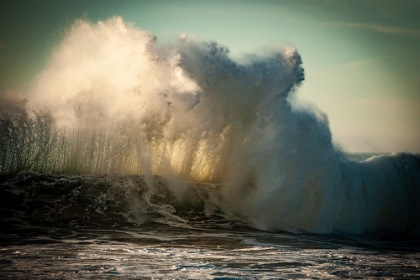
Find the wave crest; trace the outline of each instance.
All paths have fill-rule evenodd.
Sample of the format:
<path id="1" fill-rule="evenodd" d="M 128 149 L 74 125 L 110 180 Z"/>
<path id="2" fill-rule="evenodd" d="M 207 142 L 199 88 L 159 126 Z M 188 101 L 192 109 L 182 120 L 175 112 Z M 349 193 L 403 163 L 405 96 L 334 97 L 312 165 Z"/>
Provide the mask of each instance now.
<path id="1" fill-rule="evenodd" d="M 264 56 L 250 55 L 241 63 L 230 59 L 228 49 L 213 42 L 198 42 L 184 39 L 174 46 L 159 46 L 154 35 L 126 24 L 119 16 L 94 24 L 79 20 L 74 24 L 55 51 L 48 65 L 40 74 L 28 95 L 29 103 L 18 107 L 28 109 L 17 117 L 7 114 L 1 122 L 2 136 L 1 170 L 3 174 L 26 169 L 42 172 L 87 174 L 143 174 L 149 189 L 156 188 L 153 175 L 161 175 L 172 181 L 217 182 L 220 186 L 217 197 L 205 211 L 210 215 L 214 206 L 228 215 L 259 229 L 324 232 L 357 232 L 381 230 L 419 231 L 420 221 L 417 203 L 420 186 L 418 156 L 404 155 L 384 157 L 361 163 L 350 161 L 333 145 L 327 117 L 319 111 L 303 106 L 293 94 L 304 79 L 302 61 L 296 49 L 290 48 L 272 52 Z M 182 184 L 172 184 L 173 193 L 182 193 L 184 188 Z"/>

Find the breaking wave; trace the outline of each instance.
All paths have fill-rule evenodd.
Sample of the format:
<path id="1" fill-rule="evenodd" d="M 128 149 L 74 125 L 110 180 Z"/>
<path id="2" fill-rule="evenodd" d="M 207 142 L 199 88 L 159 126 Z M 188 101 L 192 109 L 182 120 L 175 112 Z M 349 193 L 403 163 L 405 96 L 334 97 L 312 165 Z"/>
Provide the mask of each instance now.
<path id="1" fill-rule="evenodd" d="M 2 93 L 0 106 L 1 160 L 2 187 L 8 186 L 18 171 L 29 170 L 42 173 L 69 174 L 66 179 L 83 174 L 112 175 L 141 175 L 149 194 L 155 195 L 158 188 L 156 175 L 166 178 L 165 187 L 176 199 L 164 204 L 167 210 L 182 201 L 207 216 L 222 213 L 228 219 L 241 221 L 255 228 L 269 230 L 306 231 L 321 233 L 383 231 L 420 232 L 420 159 L 419 155 L 399 154 L 375 157 L 362 162 L 352 161 L 333 145 L 327 117 L 321 112 L 298 101 L 295 91 L 304 79 L 302 61 L 296 49 L 289 47 L 271 51 L 263 56 L 250 55 L 239 62 L 230 59 L 228 49 L 213 42 L 199 42 L 183 37 L 175 46 L 159 46 L 154 35 L 126 24 L 119 16 L 96 24 L 80 21 L 75 22 L 53 54 L 48 65 L 39 75 L 30 91 L 21 99 L 18 94 Z M 163 210 L 152 203 L 149 196 L 142 195 L 146 207 L 131 202 L 130 210 L 152 208 L 166 218 L 187 222 L 189 218 L 178 216 L 176 207 L 172 211 Z M 192 184 L 196 192 L 207 189 L 205 196 L 189 195 Z"/>

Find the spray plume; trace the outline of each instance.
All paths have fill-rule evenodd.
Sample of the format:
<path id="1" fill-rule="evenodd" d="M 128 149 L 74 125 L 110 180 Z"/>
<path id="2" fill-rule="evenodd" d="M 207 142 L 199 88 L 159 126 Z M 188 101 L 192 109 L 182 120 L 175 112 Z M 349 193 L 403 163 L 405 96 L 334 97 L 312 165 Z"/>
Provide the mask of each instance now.
<path id="1" fill-rule="evenodd" d="M 420 160 L 418 156 L 396 155 L 359 163 L 347 160 L 332 142 L 327 117 L 315 109 L 309 109 L 299 104 L 293 93 L 304 79 L 302 60 L 295 49 L 286 48 L 261 57 L 249 56 L 243 64 L 230 59 L 228 49 L 213 42 L 194 42 L 185 37 L 175 46 L 158 46 L 153 35 L 128 25 L 118 16 L 97 24 L 79 21 L 74 24 L 54 53 L 46 69 L 40 74 L 28 96 L 31 118 L 25 118 L 34 138 L 21 145 L 10 144 L 3 158 L 2 173 L 25 167 L 44 172 L 144 174 L 149 185 L 153 185 L 152 175 L 157 174 L 173 179 L 200 182 L 216 182 L 219 186 L 212 203 L 229 216 L 246 221 L 250 225 L 260 229 L 277 230 L 327 232 L 335 231 L 356 232 L 382 229 L 389 230 L 420 230 L 420 208 L 412 196 L 420 197 Z M 18 166 L 6 162 L 18 162 L 24 153 L 27 160 Z M 175 184 L 174 192 L 182 192 L 181 184 Z M 26 152 L 19 150 L 23 146 L 28 147 Z"/>

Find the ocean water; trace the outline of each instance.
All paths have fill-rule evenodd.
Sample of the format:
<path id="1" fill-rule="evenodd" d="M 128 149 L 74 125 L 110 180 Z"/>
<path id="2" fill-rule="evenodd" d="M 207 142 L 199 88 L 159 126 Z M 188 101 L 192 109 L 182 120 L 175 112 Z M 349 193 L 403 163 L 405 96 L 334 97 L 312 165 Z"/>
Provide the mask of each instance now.
<path id="1" fill-rule="evenodd" d="M 288 46 L 258 55 L 248 55 L 238 62 L 230 58 L 228 48 L 213 42 L 201 42 L 184 38 L 175 45 L 161 46 L 152 34 L 125 23 L 121 17 L 113 17 L 106 21 L 95 23 L 78 20 L 69 28 L 47 64 L 26 92 L 0 91 L 0 279 L 94 279 L 112 278 L 265 279 L 420 278 L 420 155 L 405 153 L 379 154 L 349 154 L 337 147 L 333 140 L 326 115 L 315 107 L 300 100 L 298 90 L 305 77 L 302 59 L 296 48 Z"/>
<path id="2" fill-rule="evenodd" d="M 205 203 L 209 203 L 202 189 L 213 189 L 214 185 L 189 185 L 189 199 L 195 203 L 180 202 L 170 194 L 164 178 L 155 177 L 154 182 L 158 189 L 152 196 L 146 195 L 147 185 L 142 176 L 104 176 L 58 175 L 21 172 L 17 174 L 2 177 L 0 186 L 1 202 L 0 274 L 2 279 L 105 279 L 112 278 L 133 279 L 315 279 L 420 278 L 420 242 L 418 235 L 405 233 L 323 234 L 261 231 L 251 228 L 241 221 L 231 219 L 217 210 L 210 216 L 205 214 Z"/>

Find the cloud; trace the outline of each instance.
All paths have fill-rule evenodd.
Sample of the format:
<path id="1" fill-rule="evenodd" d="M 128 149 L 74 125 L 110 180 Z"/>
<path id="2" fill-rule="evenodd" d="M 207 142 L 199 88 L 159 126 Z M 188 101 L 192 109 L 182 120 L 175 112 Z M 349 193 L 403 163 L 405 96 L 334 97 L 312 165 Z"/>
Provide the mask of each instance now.
<path id="1" fill-rule="evenodd" d="M 418 36 L 420 36 L 420 29 L 404 28 L 397 27 L 393 26 L 377 24 L 364 23 L 358 22 L 344 22 L 341 21 L 337 22 L 327 22 L 321 23 L 321 25 L 329 27 L 344 28 L 351 28 L 367 30 L 383 33 L 399 35 Z"/>

